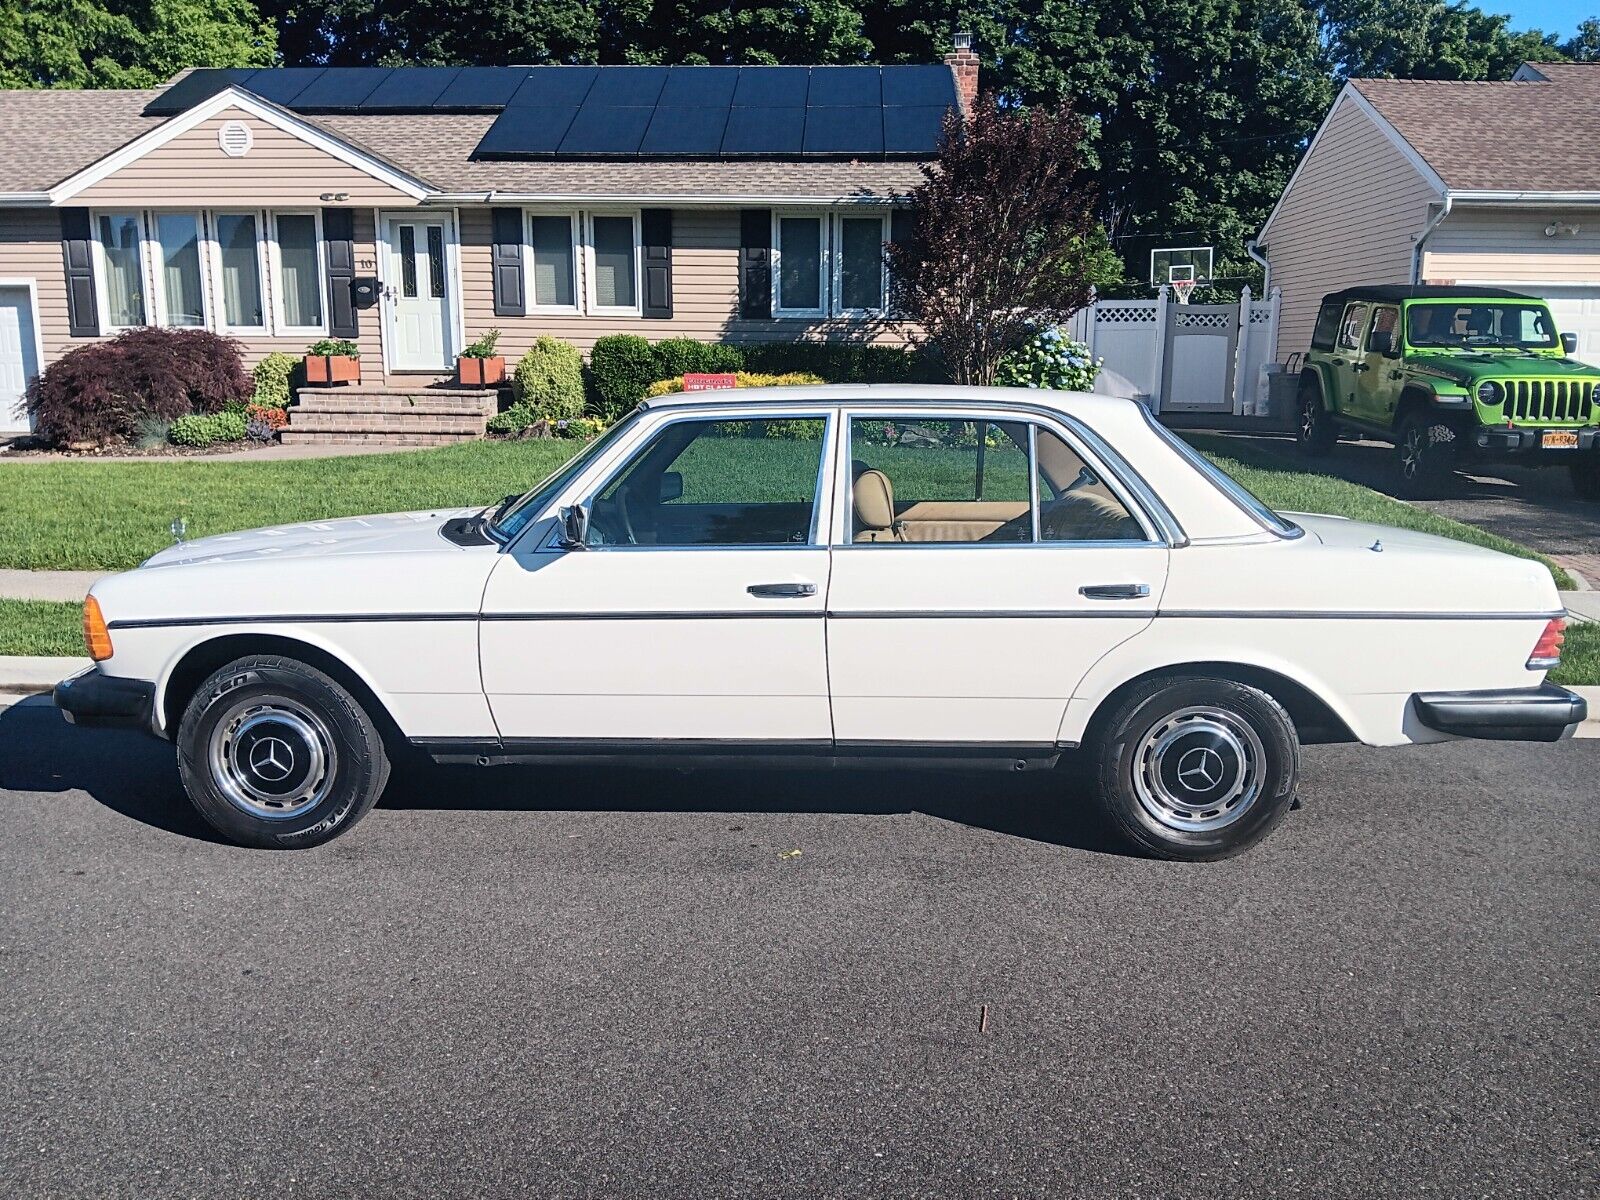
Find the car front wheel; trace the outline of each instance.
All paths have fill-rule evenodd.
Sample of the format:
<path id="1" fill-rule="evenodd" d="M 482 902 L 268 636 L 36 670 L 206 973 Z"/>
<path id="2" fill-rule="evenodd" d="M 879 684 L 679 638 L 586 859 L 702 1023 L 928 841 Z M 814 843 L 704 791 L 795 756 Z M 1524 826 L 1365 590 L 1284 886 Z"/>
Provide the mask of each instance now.
<path id="1" fill-rule="evenodd" d="M 1414 414 L 1403 421 L 1398 432 L 1396 450 L 1401 495 L 1413 498 L 1425 498 L 1437 495 L 1448 486 L 1457 465 L 1457 447 L 1455 431 L 1448 423 Z"/>
<path id="2" fill-rule="evenodd" d="M 219 834 L 240 845 L 270 849 L 307 847 L 321 844 L 346 831 L 373 807 L 387 783 L 390 766 L 381 735 L 369 715 L 345 686 L 323 672 L 295 660 L 277 656 L 252 656 L 232 662 L 211 675 L 193 695 L 182 717 L 176 738 L 181 781 L 198 812 Z"/>
<path id="3" fill-rule="evenodd" d="M 1134 688 L 1107 718 L 1096 749 L 1098 797 L 1109 825 L 1131 849 L 1154 857 L 1187 861 L 1211 861 L 1236 855 L 1265 838 L 1291 807 L 1298 776 L 1299 744 L 1293 725 L 1284 709 L 1266 692 L 1234 681 L 1203 676 L 1154 680 Z"/>
<path id="4" fill-rule="evenodd" d="M 1320 386 L 1313 379 L 1302 379 L 1299 392 L 1299 409 L 1296 437 L 1297 444 L 1302 452 L 1310 457 L 1320 457 L 1328 454 L 1338 439 L 1338 427 L 1323 404 Z"/>

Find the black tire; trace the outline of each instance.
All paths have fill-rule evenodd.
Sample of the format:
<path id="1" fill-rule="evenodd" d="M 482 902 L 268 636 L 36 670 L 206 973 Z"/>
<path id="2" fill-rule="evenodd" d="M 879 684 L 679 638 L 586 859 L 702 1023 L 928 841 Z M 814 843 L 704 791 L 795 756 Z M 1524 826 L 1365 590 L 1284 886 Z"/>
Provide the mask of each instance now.
<path id="1" fill-rule="evenodd" d="M 1132 850 L 1153 857 L 1191 862 L 1212 861 L 1237 855 L 1265 838 L 1291 808 L 1298 776 L 1299 745 L 1294 726 L 1281 705 L 1264 691 L 1227 679 L 1195 676 L 1154 680 L 1131 689 L 1108 716 L 1095 746 L 1097 797 L 1110 829 Z"/>
<path id="2" fill-rule="evenodd" d="M 264 849 L 306 848 L 326 842 L 349 829 L 375 805 L 387 782 L 391 768 L 383 740 L 371 717 L 345 687 L 325 673 L 291 658 L 252 655 L 223 666 L 200 686 L 185 709 L 176 738 L 181 780 L 194 806 L 213 829 L 235 844 Z"/>
<path id="3" fill-rule="evenodd" d="M 1296 440 L 1301 452 L 1308 457 L 1323 457 L 1331 451 L 1339 436 L 1338 426 L 1325 407 L 1320 384 L 1313 378 L 1305 377 L 1300 381 L 1298 418 L 1296 426 Z"/>
<path id="4" fill-rule="evenodd" d="M 1397 432 L 1396 452 L 1399 480 L 1397 489 L 1400 495 L 1410 498 L 1427 498 L 1436 496 L 1448 489 L 1457 466 L 1457 432 L 1447 421 L 1424 413 L 1413 413 L 1402 420 Z"/>
<path id="5" fill-rule="evenodd" d="M 1569 469 L 1573 489 L 1578 497 L 1587 501 L 1600 501 L 1600 451 L 1590 451 L 1583 460 L 1570 464 Z"/>

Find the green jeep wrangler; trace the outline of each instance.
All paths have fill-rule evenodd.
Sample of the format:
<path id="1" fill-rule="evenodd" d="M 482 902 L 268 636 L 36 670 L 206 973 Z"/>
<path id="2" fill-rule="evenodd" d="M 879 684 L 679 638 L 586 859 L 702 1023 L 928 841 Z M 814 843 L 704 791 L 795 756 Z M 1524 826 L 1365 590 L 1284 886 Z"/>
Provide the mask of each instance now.
<path id="1" fill-rule="evenodd" d="M 1348 289 L 1324 297 L 1299 385 L 1298 444 L 1308 456 L 1326 455 L 1346 429 L 1396 444 L 1402 493 L 1421 496 L 1440 488 L 1459 464 L 1482 459 L 1569 465 L 1576 492 L 1585 499 L 1600 500 L 1600 410 L 1597 406 L 1600 370 L 1566 357 L 1577 348 L 1574 334 L 1559 334 L 1545 301 L 1516 292 L 1483 287 L 1375 286 Z"/>

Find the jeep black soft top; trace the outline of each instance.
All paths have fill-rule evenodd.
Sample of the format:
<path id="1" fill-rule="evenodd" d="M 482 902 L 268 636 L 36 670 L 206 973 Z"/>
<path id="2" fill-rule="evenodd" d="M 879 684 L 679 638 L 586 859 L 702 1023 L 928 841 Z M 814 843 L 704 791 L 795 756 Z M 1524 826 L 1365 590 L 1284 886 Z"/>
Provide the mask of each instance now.
<path id="1" fill-rule="evenodd" d="M 1448 299 L 1456 297 L 1521 300 L 1543 303 L 1540 298 L 1507 289 L 1474 285 L 1456 286 L 1432 285 L 1369 285 L 1348 288 L 1324 295 L 1321 304 L 1359 300 L 1394 303 L 1422 299 Z"/>

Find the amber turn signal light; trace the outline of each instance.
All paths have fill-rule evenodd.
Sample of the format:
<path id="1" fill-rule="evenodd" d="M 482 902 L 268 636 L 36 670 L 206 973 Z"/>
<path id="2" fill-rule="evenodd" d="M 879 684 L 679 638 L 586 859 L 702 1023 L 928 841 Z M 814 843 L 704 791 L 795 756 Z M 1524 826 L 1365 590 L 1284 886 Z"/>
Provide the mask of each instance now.
<path id="1" fill-rule="evenodd" d="M 1561 650 L 1564 640 L 1565 619 L 1555 618 L 1550 620 L 1534 646 L 1526 665 L 1529 670 L 1548 670 L 1559 666 L 1561 661 Z"/>
<path id="2" fill-rule="evenodd" d="M 83 611 L 83 631 L 86 648 L 91 659 L 98 662 L 111 658 L 114 652 L 109 632 L 98 602 L 92 595 L 85 599 Z"/>

